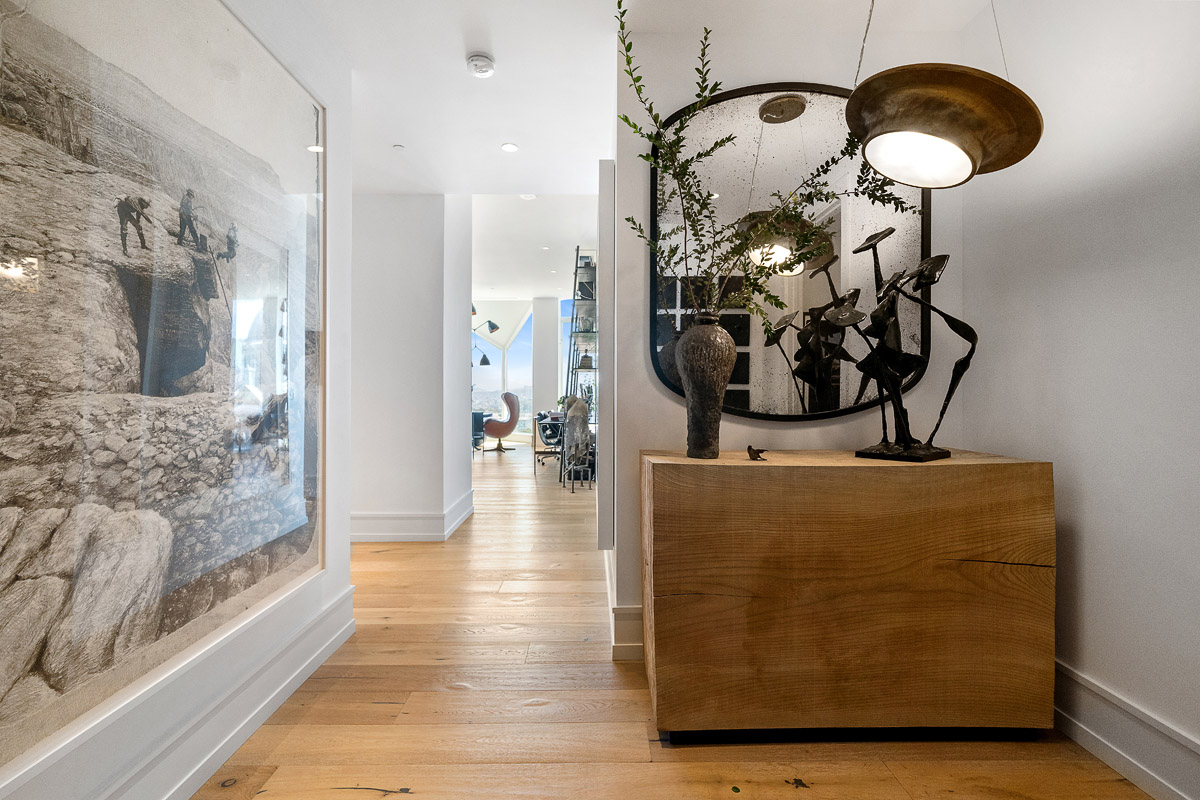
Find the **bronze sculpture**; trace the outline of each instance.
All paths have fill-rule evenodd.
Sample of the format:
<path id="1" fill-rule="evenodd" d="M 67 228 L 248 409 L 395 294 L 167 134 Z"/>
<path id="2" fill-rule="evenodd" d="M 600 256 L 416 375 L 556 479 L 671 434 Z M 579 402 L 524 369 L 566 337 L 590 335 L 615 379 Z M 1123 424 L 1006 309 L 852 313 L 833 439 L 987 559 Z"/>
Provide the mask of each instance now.
<path id="1" fill-rule="evenodd" d="M 876 289 L 876 305 L 869 315 L 856 308 L 862 290 L 856 288 L 841 295 L 828 271 L 833 260 L 810 273 L 810 278 L 823 273 L 828 282 L 831 298 L 827 304 L 809 309 L 804 327 L 794 326 L 794 313 L 779 320 L 765 344 L 777 347 L 786 355 L 781 341 L 789 328 L 797 331 L 798 348 L 794 356 L 792 375 L 812 387 L 818 404 L 828 403 L 833 362 L 853 362 L 862 375 L 856 403 L 861 402 L 870 381 L 876 384 L 882 419 L 882 437 L 880 443 L 855 451 L 857 457 L 922 462 L 951 457 L 950 451 L 933 445 L 951 400 L 972 361 L 979 340 L 972 326 L 950 315 L 921 296 L 923 290 L 938 283 L 950 259 L 946 254 L 924 259 L 908 271 L 897 271 L 884 281 L 877 246 L 895 231 L 886 228 L 870 237 L 852 253 L 872 252 Z M 899 317 L 899 302 L 902 297 L 941 317 L 949 329 L 970 345 L 967 353 L 956 361 L 938 419 L 927 441 L 922 442 L 912 434 L 902 392 L 904 381 L 927 365 L 925 356 L 904 350 Z M 868 347 L 868 355 L 856 360 L 844 347 L 844 336 L 852 329 Z M 887 407 L 892 406 L 894 442 L 889 434 Z M 804 403 L 803 393 L 797 381 L 796 388 Z"/>

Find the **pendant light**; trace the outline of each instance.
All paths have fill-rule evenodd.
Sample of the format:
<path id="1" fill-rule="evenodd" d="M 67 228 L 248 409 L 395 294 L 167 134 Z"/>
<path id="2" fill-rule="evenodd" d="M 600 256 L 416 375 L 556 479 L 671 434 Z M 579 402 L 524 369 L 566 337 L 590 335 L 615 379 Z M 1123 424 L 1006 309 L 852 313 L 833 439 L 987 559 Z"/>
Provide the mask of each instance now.
<path id="1" fill-rule="evenodd" d="M 877 73 L 856 86 L 846 105 L 846 118 L 849 129 L 862 144 L 864 158 L 877 172 L 897 182 L 921 188 L 946 188 L 963 184 L 977 174 L 999 171 L 1020 161 L 1035 148 L 1044 129 L 1041 114 L 1033 100 L 1009 81 L 984 71 L 960 65 L 937 63 L 904 65 Z M 859 58 L 860 70 L 874 4 L 873 0 Z M 996 29 L 1003 59 L 1003 46 L 997 22 Z"/>

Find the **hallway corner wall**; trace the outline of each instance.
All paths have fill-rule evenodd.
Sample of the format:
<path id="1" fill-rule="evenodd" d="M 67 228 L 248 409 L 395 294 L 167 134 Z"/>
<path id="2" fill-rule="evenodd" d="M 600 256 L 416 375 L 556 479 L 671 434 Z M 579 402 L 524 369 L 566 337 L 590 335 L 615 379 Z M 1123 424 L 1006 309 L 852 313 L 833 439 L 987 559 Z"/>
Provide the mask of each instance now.
<path id="1" fill-rule="evenodd" d="M 473 512 L 470 481 L 470 361 L 469 320 L 471 267 L 471 204 L 469 196 L 360 194 L 355 196 L 354 336 L 359 345 L 353 352 L 351 538 L 355 541 L 443 541 Z"/>

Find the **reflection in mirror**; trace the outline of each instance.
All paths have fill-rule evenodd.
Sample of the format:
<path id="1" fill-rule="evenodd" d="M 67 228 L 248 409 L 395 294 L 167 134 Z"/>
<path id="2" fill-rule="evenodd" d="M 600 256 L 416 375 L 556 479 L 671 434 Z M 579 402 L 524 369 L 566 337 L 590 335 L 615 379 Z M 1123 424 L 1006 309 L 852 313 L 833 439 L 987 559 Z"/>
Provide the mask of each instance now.
<path id="1" fill-rule="evenodd" d="M 898 184 L 891 191 L 922 213 L 904 213 L 851 194 L 814 209 L 810 219 L 825 228 L 823 254 L 770 279 L 770 288 L 787 306 L 770 318 L 771 332 L 744 310 L 722 310 L 719 322 L 734 338 L 738 354 L 723 410 L 733 415 L 773 419 L 810 419 L 837 415 L 865 408 L 878 401 L 878 388 L 855 367 L 870 352 L 866 340 L 853 329 L 854 320 L 875 310 L 879 291 L 893 272 L 907 270 L 929 255 L 927 192 Z M 717 224 L 755 225 L 777 201 L 776 195 L 790 193 L 819 166 L 842 150 L 847 134 L 845 119 L 846 90 L 806 84 L 775 84 L 723 93 L 695 117 L 688 128 L 691 143 L 711 142 L 730 134 L 737 138 L 704 163 L 701 176 L 711 188 Z M 656 330 L 651 347 L 656 372 L 669 388 L 683 394 L 674 359 L 675 341 L 691 324 L 690 282 L 686 275 L 660 275 L 657 260 L 651 271 L 652 320 Z M 918 366 L 903 384 L 906 390 L 920 379 L 928 353 L 929 312 L 901 297 L 895 334 Z M 749 255 L 755 263 L 787 260 L 796 237 L 763 237 Z M 860 154 L 839 163 L 825 179 L 833 191 L 852 192 L 863 161 Z M 651 185 L 654 234 L 678 229 L 682 220 L 679 207 L 657 208 L 658 185 Z M 735 276 L 724 290 L 734 294 L 741 289 Z M 854 302 L 848 307 L 838 300 L 849 295 Z"/>

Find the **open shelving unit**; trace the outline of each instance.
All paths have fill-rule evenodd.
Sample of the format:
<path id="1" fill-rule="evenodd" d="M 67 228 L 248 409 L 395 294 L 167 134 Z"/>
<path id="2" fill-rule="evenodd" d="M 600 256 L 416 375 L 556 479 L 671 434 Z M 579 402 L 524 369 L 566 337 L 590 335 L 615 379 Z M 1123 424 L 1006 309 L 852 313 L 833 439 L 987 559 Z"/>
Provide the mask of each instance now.
<path id="1" fill-rule="evenodd" d="M 593 425 L 597 422 L 598 406 L 596 394 L 596 379 L 598 364 L 598 322 L 596 292 L 596 254 L 576 247 L 572 295 L 573 305 L 567 357 L 567 374 L 564 396 L 576 395 L 587 401 L 589 406 L 589 420 Z"/>

